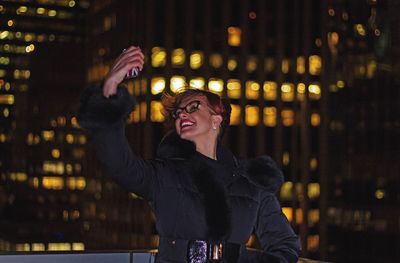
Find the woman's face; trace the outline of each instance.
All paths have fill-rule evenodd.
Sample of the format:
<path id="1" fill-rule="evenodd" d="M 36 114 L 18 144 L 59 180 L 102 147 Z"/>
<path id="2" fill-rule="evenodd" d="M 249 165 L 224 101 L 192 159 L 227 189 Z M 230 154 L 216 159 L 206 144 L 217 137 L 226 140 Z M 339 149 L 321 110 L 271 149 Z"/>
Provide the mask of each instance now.
<path id="1" fill-rule="evenodd" d="M 181 102 L 176 112 L 176 117 L 175 124 L 176 130 L 182 139 L 185 139 L 197 143 L 206 142 L 215 139 L 218 134 L 219 130 L 219 124 L 218 120 L 215 115 L 212 114 L 213 110 L 209 107 L 208 102 L 206 97 L 201 95 L 195 95 L 184 98 Z"/>

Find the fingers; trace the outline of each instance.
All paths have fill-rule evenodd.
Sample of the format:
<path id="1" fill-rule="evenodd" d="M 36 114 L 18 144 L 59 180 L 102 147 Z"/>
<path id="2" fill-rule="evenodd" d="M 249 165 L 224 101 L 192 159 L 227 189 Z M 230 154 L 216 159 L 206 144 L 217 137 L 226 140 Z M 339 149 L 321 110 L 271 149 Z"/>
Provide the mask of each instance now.
<path id="1" fill-rule="evenodd" d="M 136 66 L 140 71 L 143 69 L 144 61 L 144 55 L 139 47 L 131 46 L 123 50 L 123 51 L 115 61 L 105 79 L 103 89 L 103 95 L 108 98 L 110 96 L 115 94 L 118 86 L 124 79 L 128 71 Z"/>

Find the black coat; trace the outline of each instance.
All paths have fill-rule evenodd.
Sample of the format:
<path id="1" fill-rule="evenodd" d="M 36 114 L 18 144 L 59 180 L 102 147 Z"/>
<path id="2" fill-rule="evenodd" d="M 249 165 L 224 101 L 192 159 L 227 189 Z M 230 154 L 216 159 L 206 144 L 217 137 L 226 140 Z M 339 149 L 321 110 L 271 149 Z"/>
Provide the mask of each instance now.
<path id="1" fill-rule="evenodd" d="M 297 262 L 299 250 L 299 242 L 282 211 L 275 194 L 283 181 L 283 175 L 268 155 L 251 160 L 239 160 L 226 148 L 218 145 L 216 161 L 196 152 L 193 143 L 181 139 L 174 132 L 164 138 L 158 150 L 156 159 L 146 161 L 132 152 L 124 134 L 124 120 L 133 107 L 131 98 L 125 88 L 119 88 L 117 95 L 109 99 L 102 97 L 99 87 L 86 89 L 83 95 L 78 119 L 81 126 L 91 131 L 97 147 L 98 156 L 106 166 L 113 179 L 126 189 L 139 195 L 150 202 L 157 219 L 156 224 L 158 232 L 161 238 L 157 262 L 185 262 L 187 240 L 199 239 L 204 240 L 224 240 L 244 246 L 251 233 L 255 232 L 267 257 L 278 262 Z"/>

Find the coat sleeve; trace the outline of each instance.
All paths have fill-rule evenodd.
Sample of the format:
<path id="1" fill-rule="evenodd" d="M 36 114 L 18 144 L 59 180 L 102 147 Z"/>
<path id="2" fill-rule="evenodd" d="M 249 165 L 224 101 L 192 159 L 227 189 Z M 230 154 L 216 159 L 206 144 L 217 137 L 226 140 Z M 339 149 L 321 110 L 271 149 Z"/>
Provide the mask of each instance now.
<path id="1" fill-rule="evenodd" d="M 299 240 L 282 211 L 279 203 L 274 194 L 264 191 L 262 194 L 261 202 L 256 225 L 256 233 L 264 252 L 265 253 L 276 258 L 276 262 L 288 263 L 297 262 L 300 250 L 300 245 Z"/>
<path id="2" fill-rule="evenodd" d="M 78 113 L 78 122 L 81 128 L 88 130 L 94 140 L 98 157 L 106 167 L 110 176 L 119 184 L 126 189 L 139 195 L 149 201 L 153 201 L 153 195 L 155 191 L 157 172 L 162 162 L 153 160 L 145 160 L 139 156 L 133 153 L 127 140 L 125 134 L 125 121 L 134 107 L 135 103 L 133 99 L 125 88 L 119 87 L 116 95 L 106 99 L 102 94 L 102 88 L 100 84 L 86 89 L 81 96 L 80 107 Z"/>

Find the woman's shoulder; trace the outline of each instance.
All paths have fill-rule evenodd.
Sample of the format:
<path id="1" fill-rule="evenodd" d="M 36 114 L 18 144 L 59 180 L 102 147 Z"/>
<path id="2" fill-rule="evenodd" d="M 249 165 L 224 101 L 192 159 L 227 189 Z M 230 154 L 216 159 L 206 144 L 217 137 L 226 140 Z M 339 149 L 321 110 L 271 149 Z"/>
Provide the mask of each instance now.
<path id="1" fill-rule="evenodd" d="M 258 157 L 249 159 L 238 159 L 238 169 L 240 174 L 246 178 L 247 178 L 250 183 L 256 186 L 262 190 L 269 192 L 274 194 L 280 187 L 284 181 L 284 177 L 282 171 L 278 168 L 276 164 L 270 156 L 266 155 L 263 155 Z"/>

